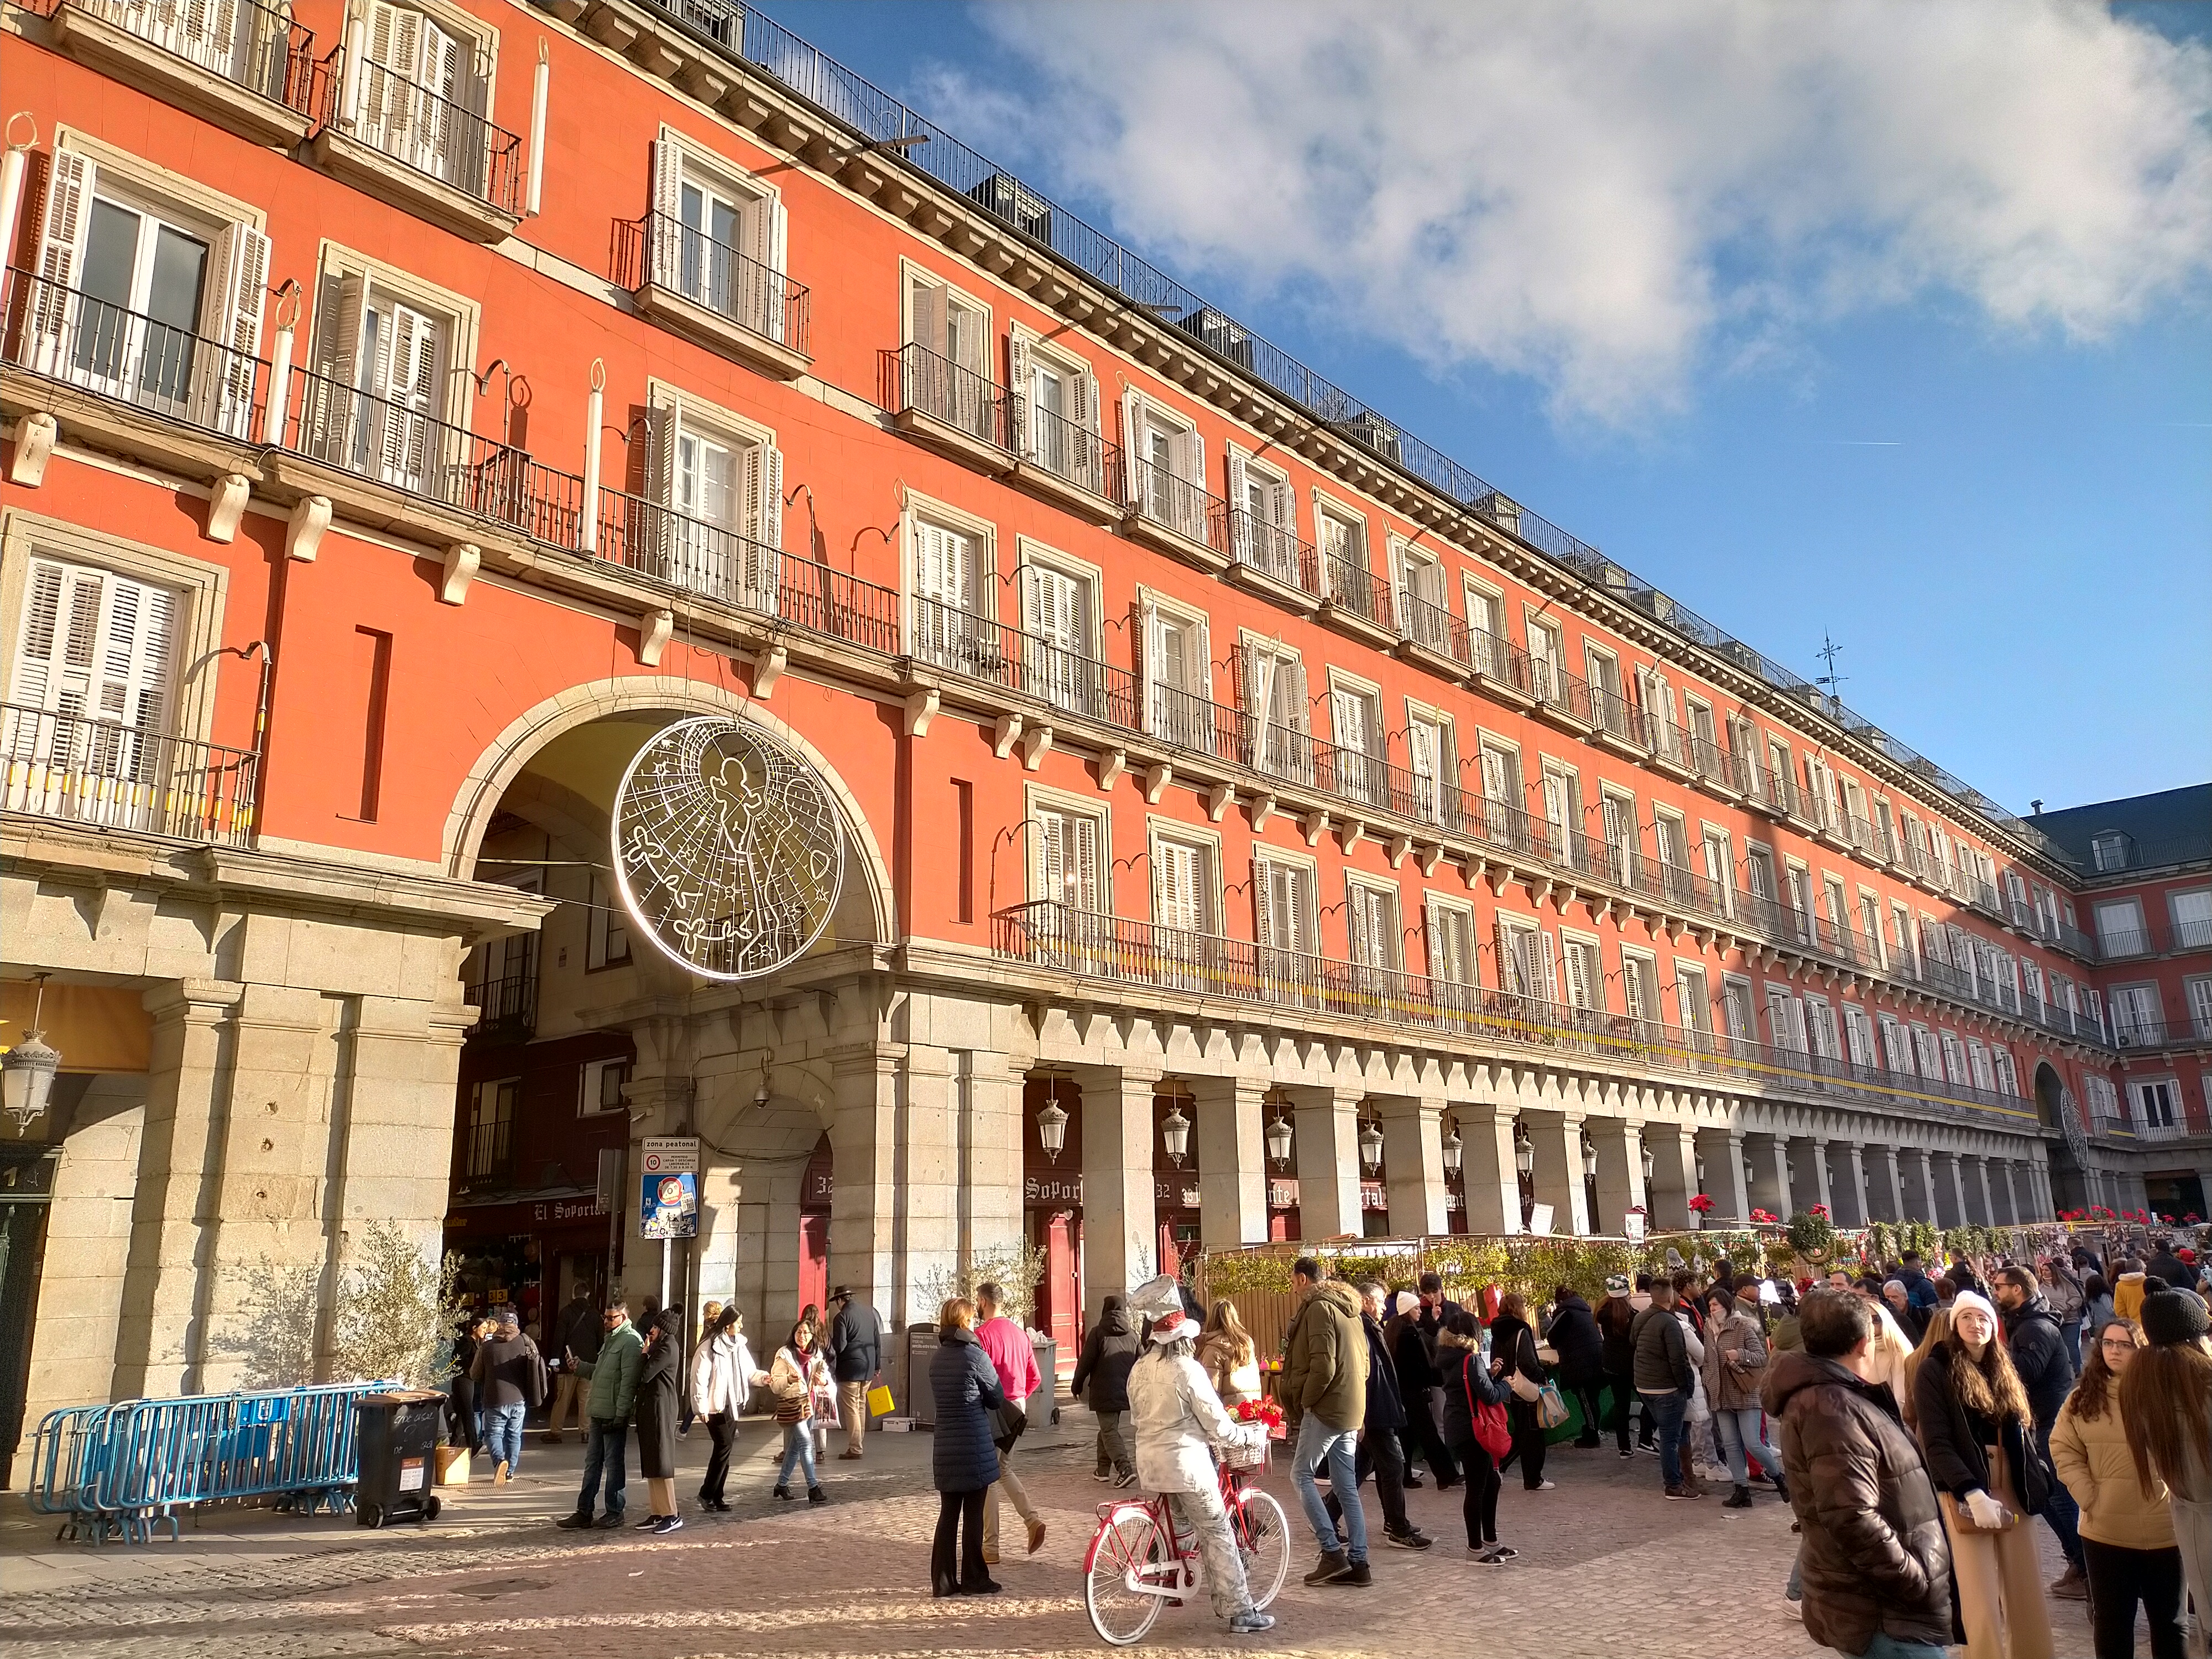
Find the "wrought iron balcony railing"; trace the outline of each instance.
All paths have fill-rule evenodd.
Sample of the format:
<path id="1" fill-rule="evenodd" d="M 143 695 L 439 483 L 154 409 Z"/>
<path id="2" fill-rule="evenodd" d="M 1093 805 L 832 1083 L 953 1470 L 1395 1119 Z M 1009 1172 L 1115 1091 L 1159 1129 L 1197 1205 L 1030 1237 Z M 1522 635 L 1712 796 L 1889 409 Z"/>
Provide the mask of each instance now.
<path id="1" fill-rule="evenodd" d="M 1747 786 L 1738 757 L 1725 747 L 1713 740 L 1692 735 L 1690 740 L 1691 763 L 1698 776 L 1721 787 L 1741 793 L 1746 791 Z"/>
<path id="2" fill-rule="evenodd" d="M 913 600 L 913 653 L 916 659 L 967 678 L 995 684 L 1059 710 L 1128 730 L 1136 730 L 1137 697 L 1135 677 L 1129 672 L 1097 660 L 1051 641 L 917 595 Z"/>
<path id="3" fill-rule="evenodd" d="M 1401 636 L 1409 644 L 1465 666 L 1472 667 L 1471 653 L 1468 647 L 1467 625 L 1446 607 L 1402 586 L 1395 599 Z"/>
<path id="4" fill-rule="evenodd" d="M 102 21 L 162 52 L 305 116 L 313 114 L 312 91 L 315 76 L 312 33 L 295 21 L 288 7 L 270 6 L 255 0 L 34 0 L 26 9 L 50 17 L 64 7 Z"/>
<path id="5" fill-rule="evenodd" d="M 703 597 L 889 657 L 899 654 L 899 595 L 888 589 L 630 495 L 602 488 L 599 506 L 598 556 L 670 588 Z"/>
<path id="6" fill-rule="evenodd" d="M 1124 506 L 1133 519 L 1158 527 L 1225 558 L 1230 555 L 1227 504 L 1194 483 L 1125 448 Z"/>
<path id="7" fill-rule="evenodd" d="M 1594 683 L 1588 689 L 1595 724 L 1599 730 L 1625 743 L 1639 745 L 1642 742 L 1638 711 L 1618 693 Z"/>
<path id="8" fill-rule="evenodd" d="M 986 375 L 959 365 L 915 343 L 882 354 L 882 386 L 878 395 L 884 410 L 896 416 L 911 411 L 951 428 L 963 436 L 1013 454 L 1015 433 L 1012 397 Z"/>
<path id="9" fill-rule="evenodd" d="M 1334 552 L 1322 555 L 1322 568 L 1328 601 L 1338 609 L 1385 631 L 1395 632 L 1389 588 L 1364 563 Z"/>
<path id="10" fill-rule="evenodd" d="M 1474 672 L 1495 684 L 1508 687 L 1525 696 L 1534 696 L 1532 660 L 1526 651 L 1485 630 L 1470 627 L 1467 632 L 1468 662 Z"/>
<path id="11" fill-rule="evenodd" d="M 9 702 L 0 705 L 0 811 L 113 830 L 125 830 L 183 841 L 246 846 L 252 841 L 258 758 L 255 752 L 169 736 L 157 730 Z"/>
<path id="12" fill-rule="evenodd" d="M 259 428 L 269 374 L 269 362 L 196 332 L 198 318 L 160 319 L 10 267 L 4 307 L 8 361 L 32 374 L 83 390 L 107 401 L 185 426 L 250 442 Z"/>
<path id="13" fill-rule="evenodd" d="M 467 988 L 467 1000 L 478 1008 L 478 1017 L 465 1036 L 524 1039 L 534 1033 L 538 997 L 538 976 L 532 951 L 531 965 L 520 972 L 479 980 Z"/>
<path id="14" fill-rule="evenodd" d="M 1230 508 L 1228 543 L 1231 559 L 1279 583 L 1318 599 L 1321 595 L 1318 556 L 1315 546 L 1300 539 L 1292 530 L 1267 521 L 1243 508 Z"/>
<path id="15" fill-rule="evenodd" d="M 640 288 L 648 283 L 670 291 L 758 337 L 803 356 L 810 354 L 811 295 L 807 288 L 697 228 L 665 214 L 652 213 L 617 226 L 617 280 L 627 288 Z"/>
<path id="16" fill-rule="evenodd" d="M 363 57 L 349 57 L 341 46 L 326 58 L 325 105 L 321 118 L 328 125 L 418 173 L 452 187 L 509 216 L 519 218 L 524 213 L 526 167 L 523 141 L 477 112 Z"/>
<path id="17" fill-rule="evenodd" d="M 1108 442 L 1089 427 L 1043 407 L 1032 398 L 1015 394 L 1012 417 L 1021 459 L 1099 498 L 1110 500 L 1121 463 L 1120 447 Z"/>
<path id="18" fill-rule="evenodd" d="M 370 395 L 319 374 L 295 369 L 290 377 L 285 447 L 303 457 L 566 550 L 579 549 L 584 506 L 581 478 L 536 462 L 527 453 L 476 434 L 412 406 Z"/>
<path id="19" fill-rule="evenodd" d="M 999 957 L 1035 967 L 1124 985 L 1199 994 L 1268 1007 L 1285 1018 L 1308 1014 L 1429 1032 L 1478 1043 L 1564 1053 L 1687 1075 L 1741 1078 L 1753 1085 L 1853 1100 L 1900 1098 L 1956 1112 L 2032 1116 L 2030 1103 L 2001 1092 L 1607 1012 L 1587 1010 L 1382 967 L 1275 948 L 1238 939 L 1170 929 L 1045 900 L 1004 908 L 993 916 L 993 947 Z"/>
<path id="20" fill-rule="evenodd" d="M 1596 725 L 1591 686 L 1550 659 L 1531 658 L 1531 692 L 1538 704 L 1586 727 Z"/>

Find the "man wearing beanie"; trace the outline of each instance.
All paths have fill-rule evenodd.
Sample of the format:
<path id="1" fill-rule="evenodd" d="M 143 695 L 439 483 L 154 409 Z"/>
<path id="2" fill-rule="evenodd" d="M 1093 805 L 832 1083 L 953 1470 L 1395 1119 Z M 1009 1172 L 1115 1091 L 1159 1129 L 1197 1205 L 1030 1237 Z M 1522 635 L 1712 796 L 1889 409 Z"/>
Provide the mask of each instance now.
<path id="1" fill-rule="evenodd" d="M 2051 1474 L 2051 1494 L 2043 1516 L 2057 1538 L 2068 1564 L 2064 1573 L 2050 1585 L 2051 1594 L 2062 1599 L 2087 1600 L 2088 1592 L 2080 1542 L 2078 1505 L 2052 1466 L 2049 1443 L 2059 1413 L 2075 1382 L 2073 1365 L 2067 1357 L 2060 1325 L 2031 1269 L 2014 1265 L 1998 1268 L 1992 1275 L 1992 1286 L 2010 1358 L 2027 1395 L 2035 1428 L 2037 1454 Z"/>

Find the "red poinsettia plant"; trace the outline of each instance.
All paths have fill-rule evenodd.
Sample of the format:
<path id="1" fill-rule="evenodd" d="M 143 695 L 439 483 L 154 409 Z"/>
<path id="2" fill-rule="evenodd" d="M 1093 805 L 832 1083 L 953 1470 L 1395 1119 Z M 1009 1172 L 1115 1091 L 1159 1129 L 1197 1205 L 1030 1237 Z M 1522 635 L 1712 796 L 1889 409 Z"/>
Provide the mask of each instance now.
<path id="1" fill-rule="evenodd" d="M 1713 1207 L 1713 1200 L 1710 1195 L 1700 1192 L 1688 1200 L 1688 1208 L 1701 1216 L 1710 1213 Z"/>
<path id="2" fill-rule="evenodd" d="M 1811 1207 L 1810 1213 L 1823 1219 L 1832 1219 L 1830 1206 L 1825 1204 L 1815 1204 Z"/>
<path id="3" fill-rule="evenodd" d="M 2183 1218 L 2185 1224 L 2192 1225 L 2199 1224 L 2203 1219 L 2197 1212 L 2192 1211 L 2186 1213 Z"/>
<path id="4" fill-rule="evenodd" d="M 1778 1223 L 1778 1218 L 1764 1208 L 1753 1207 L 1749 1219 L 1754 1224 L 1772 1224 Z"/>
<path id="5" fill-rule="evenodd" d="M 1240 1401 L 1236 1409 L 1237 1419 L 1243 1423 L 1263 1423 L 1272 1431 L 1281 1428 L 1285 1416 L 1279 1402 L 1271 1396 Z"/>

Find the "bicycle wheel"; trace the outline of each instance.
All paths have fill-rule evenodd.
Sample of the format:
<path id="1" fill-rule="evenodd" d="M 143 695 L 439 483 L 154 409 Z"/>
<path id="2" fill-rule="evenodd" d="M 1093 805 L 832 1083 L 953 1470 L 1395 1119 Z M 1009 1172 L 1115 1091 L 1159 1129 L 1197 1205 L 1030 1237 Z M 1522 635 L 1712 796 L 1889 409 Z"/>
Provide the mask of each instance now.
<path id="1" fill-rule="evenodd" d="M 1248 1589 L 1255 1608 L 1266 1608 L 1279 1594 L 1286 1578 L 1291 1551 L 1287 1519 L 1277 1499 L 1265 1491 L 1252 1486 L 1243 1492 L 1239 1504 L 1241 1521 L 1237 1529 L 1237 1540 L 1246 1574 Z"/>
<path id="2" fill-rule="evenodd" d="M 1144 1507 L 1133 1505 L 1117 1510 L 1100 1522 L 1085 1558 L 1085 1602 L 1091 1620 L 1100 1638 L 1111 1645 L 1129 1645 L 1141 1639 L 1160 1615 L 1164 1597 L 1131 1589 L 1128 1581 L 1133 1572 L 1141 1580 L 1158 1580 L 1171 1566 L 1164 1537 L 1153 1516 Z"/>

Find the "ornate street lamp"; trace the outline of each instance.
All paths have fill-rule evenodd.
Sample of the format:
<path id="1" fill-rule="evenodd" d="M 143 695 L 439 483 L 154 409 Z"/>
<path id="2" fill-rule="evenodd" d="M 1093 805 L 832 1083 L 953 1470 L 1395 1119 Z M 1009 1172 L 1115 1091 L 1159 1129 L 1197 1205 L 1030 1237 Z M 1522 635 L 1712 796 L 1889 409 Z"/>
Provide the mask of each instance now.
<path id="1" fill-rule="evenodd" d="M 1365 1121 L 1358 1136 L 1359 1152 L 1364 1167 L 1371 1174 L 1378 1170 L 1381 1165 L 1384 1146 L 1384 1137 L 1378 1125 L 1370 1118 Z"/>
<path id="2" fill-rule="evenodd" d="M 38 987 L 33 1019 L 27 1035 L 0 1057 L 0 1105 L 15 1122 L 19 1137 L 27 1133 L 31 1123 L 46 1112 L 61 1055 L 44 1042 L 40 1022 L 45 983 L 49 975 L 44 973 L 34 975 Z"/>
<path id="3" fill-rule="evenodd" d="M 1460 1174 L 1462 1166 L 1463 1146 L 1455 1120 L 1449 1126 L 1449 1132 L 1442 1142 L 1441 1150 L 1444 1170 L 1448 1176 L 1455 1176 Z"/>
<path id="4" fill-rule="evenodd" d="M 1270 1162 L 1279 1170 L 1286 1167 L 1291 1152 L 1293 1135 L 1291 1125 L 1284 1115 L 1279 1101 L 1276 1103 L 1274 1115 L 1267 1126 L 1265 1133 L 1267 1154 Z"/>
<path id="5" fill-rule="evenodd" d="M 1517 1173 L 1525 1181 L 1533 1176 L 1534 1156 L 1533 1145 L 1525 1125 L 1516 1125 L 1514 1158 Z"/>
<path id="6" fill-rule="evenodd" d="M 1582 1138 L 1581 1144 L 1583 1170 L 1586 1181 L 1594 1182 L 1596 1178 L 1599 1169 L 1599 1157 L 1595 1145 L 1585 1132 Z"/>
<path id="7" fill-rule="evenodd" d="M 1057 1103 L 1057 1077 L 1048 1079 L 1047 1099 L 1036 1114 L 1036 1123 L 1040 1144 L 1050 1163 L 1055 1164 L 1065 1146 L 1066 1129 L 1069 1114 Z"/>
<path id="8" fill-rule="evenodd" d="M 1647 1143 L 1641 1146 L 1641 1164 L 1647 1191 L 1656 1176 L 1656 1160 L 1654 1153 Z"/>
<path id="9" fill-rule="evenodd" d="M 1182 1112 L 1179 1102 L 1171 1102 L 1170 1113 L 1162 1123 L 1163 1144 L 1171 1164 L 1179 1169 L 1182 1164 L 1188 1150 L 1190 1121 Z"/>

